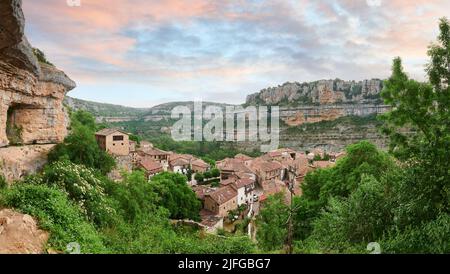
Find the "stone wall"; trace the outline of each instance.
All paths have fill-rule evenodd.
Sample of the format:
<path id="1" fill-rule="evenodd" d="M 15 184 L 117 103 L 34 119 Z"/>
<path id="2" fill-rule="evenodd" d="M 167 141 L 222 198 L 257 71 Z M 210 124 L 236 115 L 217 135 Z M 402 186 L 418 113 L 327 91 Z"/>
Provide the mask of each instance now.
<path id="1" fill-rule="evenodd" d="M 22 0 L 1 0 L 0 5 L 0 126 L 0 161 L 5 160 L 7 156 L 10 157 L 11 150 L 1 149 L 13 145 L 19 145 L 54 144 L 62 141 L 66 135 L 68 122 L 63 104 L 63 100 L 67 92 L 73 89 L 77 85 L 65 73 L 50 65 L 39 62 L 33 53 L 32 48 L 24 35 L 24 26 L 25 22 L 21 7 Z M 20 162 L 23 155 L 16 155 L 17 161 Z M 0 174 L 5 172 L 5 166 L 2 173 L 0 168 Z M 26 159 L 30 162 L 34 159 Z"/>

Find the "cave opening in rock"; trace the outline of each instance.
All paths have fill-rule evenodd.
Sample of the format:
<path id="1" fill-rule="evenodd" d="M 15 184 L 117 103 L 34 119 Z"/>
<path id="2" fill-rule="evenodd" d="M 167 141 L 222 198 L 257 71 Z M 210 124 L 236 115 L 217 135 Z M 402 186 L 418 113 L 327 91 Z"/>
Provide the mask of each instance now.
<path id="1" fill-rule="evenodd" d="M 23 110 L 29 108 L 29 106 L 24 104 L 13 104 L 9 106 L 7 111 L 6 132 L 7 137 L 10 145 L 19 145 L 23 143 L 22 133 L 23 133 L 24 126 L 21 120 L 21 117 Z"/>

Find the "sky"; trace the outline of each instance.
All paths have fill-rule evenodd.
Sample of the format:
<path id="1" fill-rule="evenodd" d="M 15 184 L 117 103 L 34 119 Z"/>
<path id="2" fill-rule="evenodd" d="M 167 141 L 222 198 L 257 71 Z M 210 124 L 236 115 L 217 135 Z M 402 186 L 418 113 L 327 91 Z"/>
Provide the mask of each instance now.
<path id="1" fill-rule="evenodd" d="M 286 82 L 304 82 L 326 79 L 358 80 L 389 77 L 392 59 L 397 56 L 402 57 L 405 68 L 411 77 L 420 80 L 425 80 L 424 67 L 428 60 L 426 53 L 428 45 L 437 38 L 439 17 L 448 16 L 450 1 L 446 0 L 270 0 L 216 0 L 23 0 L 23 8 L 26 19 L 26 34 L 32 45 L 44 51 L 51 62 L 64 71 L 77 83 L 77 88 L 70 92 L 69 96 L 93 101 L 137 107 L 150 107 L 164 102 L 175 101 L 199 100 L 226 103 L 243 103 L 247 95 L 271 86 L 277 86 Z M 77 2 L 81 5 L 68 5 Z"/>

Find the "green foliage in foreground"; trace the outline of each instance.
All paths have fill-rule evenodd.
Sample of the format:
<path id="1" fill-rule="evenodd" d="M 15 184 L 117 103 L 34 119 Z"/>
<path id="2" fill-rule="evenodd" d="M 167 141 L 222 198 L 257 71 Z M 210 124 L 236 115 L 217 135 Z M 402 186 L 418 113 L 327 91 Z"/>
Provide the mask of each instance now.
<path id="1" fill-rule="evenodd" d="M 106 249 L 102 242 L 101 237 L 92 224 L 87 221 L 81 210 L 75 203 L 68 199 L 65 193 L 54 187 L 39 185 L 22 183 L 18 183 L 6 191 L 2 192 L 2 199 L 3 206 L 14 208 L 22 212 L 38 218 L 40 227 L 51 232 L 48 244 L 51 248 L 64 251 L 68 243 L 77 242 L 82 246 L 83 252 L 88 253 L 105 253 Z"/>
<path id="2" fill-rule="evenodd" d="M 201 203 L 197 198 L 196 194 L 192 191 L 188 185 L 186 176 L 176 173 L 169 173 L 165 172 L 165 173 L 158 174 L 151 178 L 150 184 L 152 187 L 154 192 L 160 197 L 160 205 L 169 210 L 171 219 L 188 219 L 200 221 L 199 213 L 202 207 Z"/>
<path id="3" fill-rule="evenodd" d="M 174 214 L 171 210 L 177 209 L 176 214 L 188 214 L 188 210 L 196 210 L 197 217 L 199 207 L 195 202 L 191 207 L 186 202 L 186 197 L 196 197 L 192 190 L 183 194 L 179 191 L 180 196 L 177 201 L 169 197 L 157 184 L 165 183 L 174 186 L 182 181 L 171 174 L 164 174 L 154 182 L 148 182 L 140 171 L 127 174 L 123 182 L 113 182 L 85 167 L 68 162 L 57 162 L 48 166 L 42 174 L 33 176 L 0 191 L 0 206 L 9 207 L 38 218 L 40 227 L 50 232 L 48 247 L 65 253 L 67 244 L 74 242 L 80 243 L 82 253 L 247 253 L 255 252 L 255 246 L 247 237 L 243 238 L 230 237 L 226 238 L 205 234 L 195 230 L 183 231 L 173 227 L 168 217 Z"/>

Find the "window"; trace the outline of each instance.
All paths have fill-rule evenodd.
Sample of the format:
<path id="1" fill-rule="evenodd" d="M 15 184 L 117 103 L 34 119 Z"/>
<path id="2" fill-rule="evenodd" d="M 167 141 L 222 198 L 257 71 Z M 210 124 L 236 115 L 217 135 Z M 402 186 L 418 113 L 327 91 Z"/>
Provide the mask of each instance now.
<path id="1" fill-rule="evenodd" d="M 119 135 L 117 136 L 113 136 L 113 141 L 123 141 L 124 140 L 124 136 L 123 135 Z"/>

